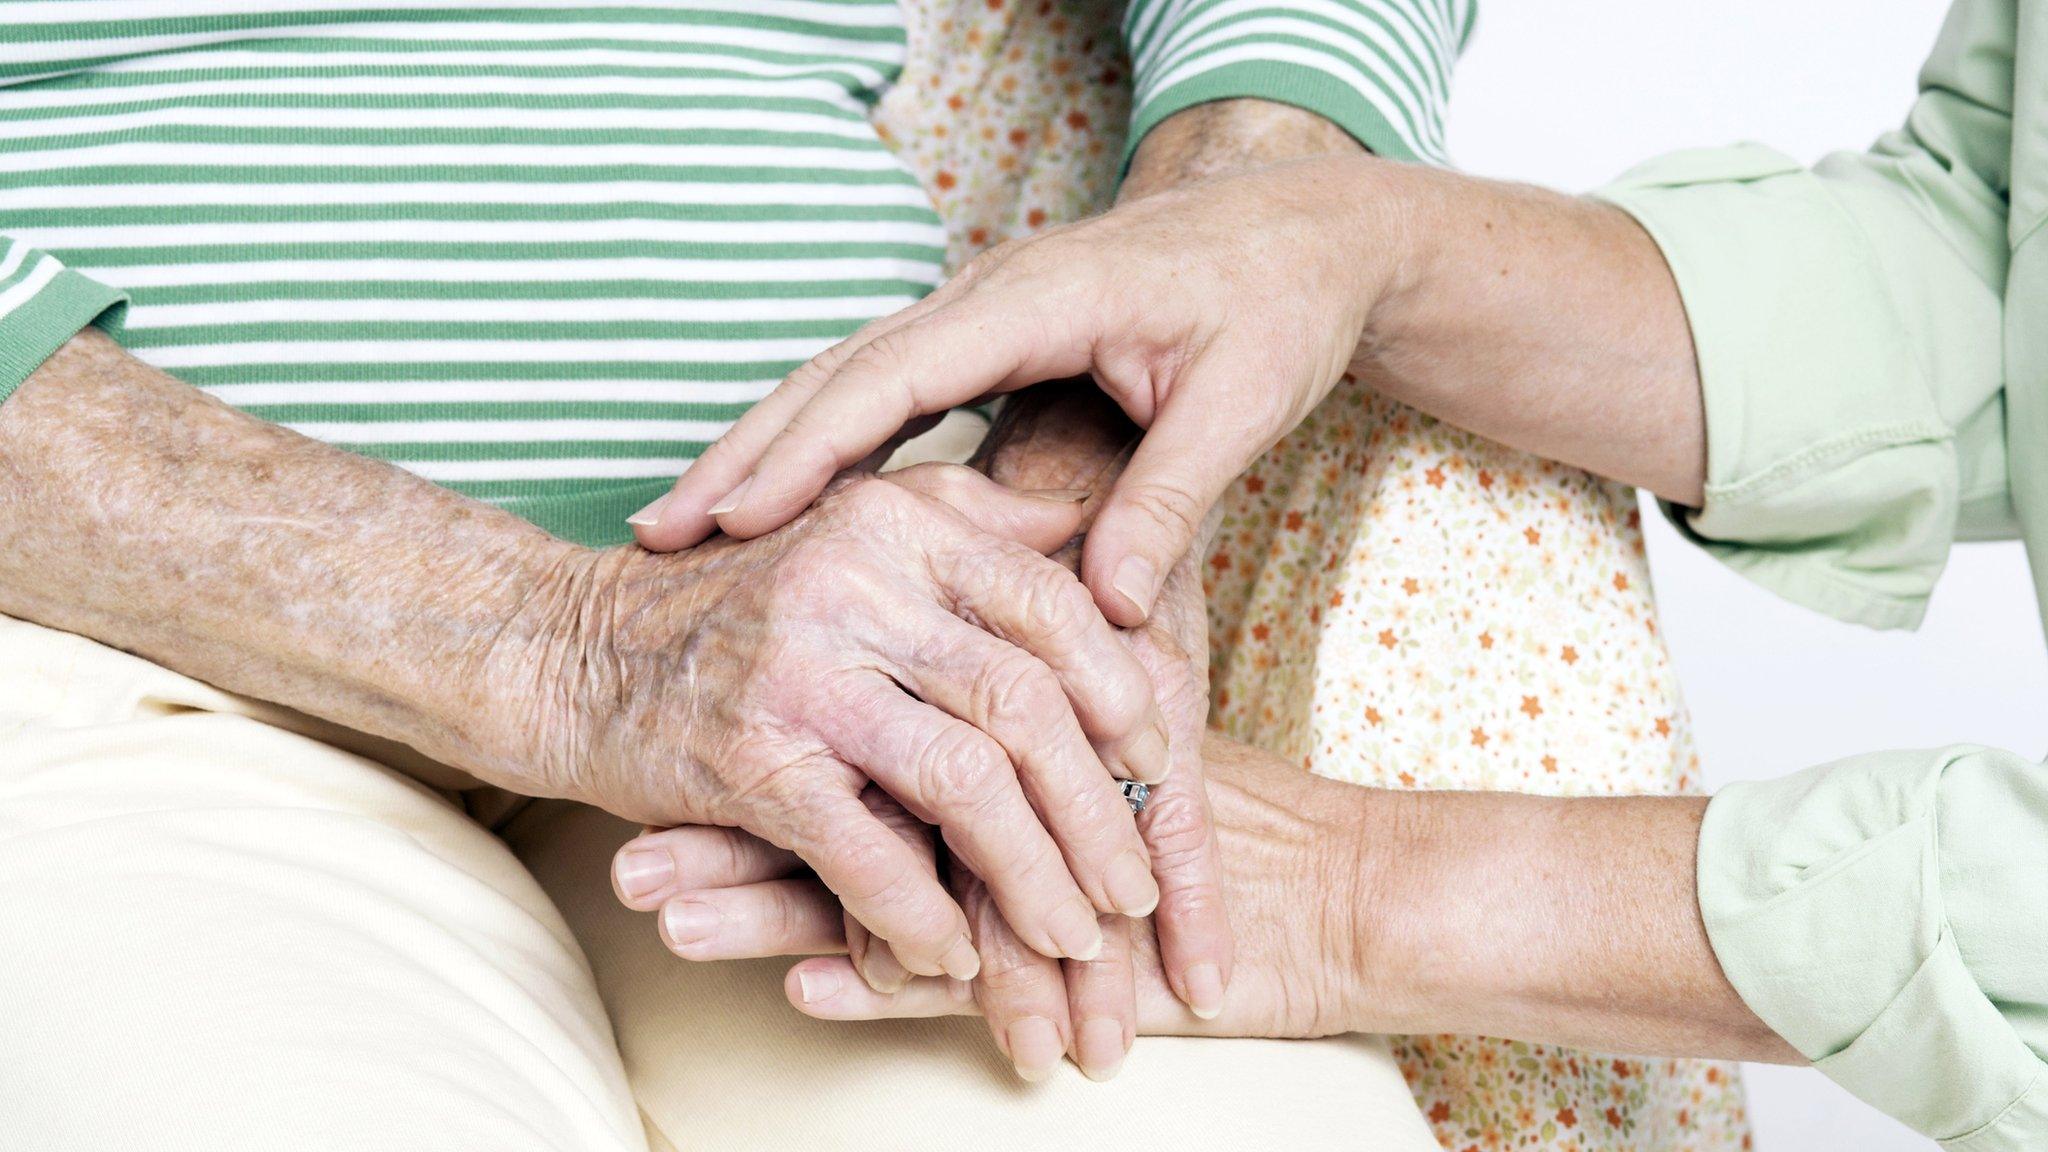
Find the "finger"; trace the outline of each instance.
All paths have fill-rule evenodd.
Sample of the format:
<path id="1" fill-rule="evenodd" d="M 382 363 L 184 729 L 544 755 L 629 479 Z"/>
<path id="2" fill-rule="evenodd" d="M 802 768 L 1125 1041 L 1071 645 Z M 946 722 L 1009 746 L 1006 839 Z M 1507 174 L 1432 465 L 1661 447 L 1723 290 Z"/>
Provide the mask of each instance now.
<path id="1" fill-rule="evenodd" d="M 1044 555 L 1064 547 L 1080 529 L 1086 492 L 1065 490 L 1025 491 L 1010 489 L 972 468 L 953 464 L 925 463 L 887 473 L 885 479 L 945 503 L 981 532 L 1016 542 Z"/>
<path id="2" fill-rule="evenodd" d="M 1069 1046 L 1068 995 L 1061 964 L 1034 951 L 1015 935 L 1000 914 L 987 888 L 970 872 L 955 864 L 952 870 L 954 894 L 967 913 L 983 963 L 981 974 L 971 985 L 998 1046 L 1011 1061 L 1019 1077 L 1032 1083 L 1050 1076 Z"/>
<path id="3" fill-rule="evenodd" d="M 999 877 L 1004 910 L 1030 945 L 1049 956 L 1092 956 L 1101 945 L 1093 906 L 1073 878 L 1060 849 L 1027 799 L 1007 753 L 984 733 L 930 705 L 911 699 L 893 682 L 876 676 L 870 688 L 849 691 L 845 709 L 816 717 L 820 734 L 842 756 L 865 772 L 919 818 L 939 827 L 948 844 L 980 875 Z M 987 636 L 935 612 L 942 623 L 984 640 Z M 849 911 L 886 939 L 896 939 L 849 904 Z M 937 974 L 917 967 L 899 948 L 896 957 L 919 975 Z M 1111 785 L 1097 767 L 1093 777 L 1107 789 Z"/>
<path id="4" fill-rule="evenodd" d="M 912 417 L 946 410 L 996 392 L 1087 370 L 1092 344 L 1069 325 L 1056 325 L 1034 318 L 1039 301 L 1018 295 L 1013 284 L 1000 287 L 980 285 L 943 307 L 879 335 L 854 352 L 814 392 L 761 453 L 745 492 L 717 521 L 725 532 L 746 538 L 773 529 L 810 504 L 835 473 L 867 455 Z"/>
<path id="5" fill-rule="evenodd" d="M 785 980 L 785 990 L 790 1003 L 801 1011 L 819 1019 L 844 1021 L 976 1015 L 980 1014 L 969 982 L 945 977 L 916 977 L 896 993 L 880 992 L 867 986 L 844 958 L 809 959 L 792 967 Z"/>
<path id="6" fill-rule="evenodd" d="M 1234 938 L 1223 896 L 1220 862 L 1207 796 L 1198 764 L 1180 765 L 1173 776 L 1153 790 L 1137 824 L 1148 845 L 1161 895 L 1153 923 L 1159 938 L 1161 964 L 1176 995 L 1201 1019 L 1214 1019 L 1221 1010 L 1234 963 Z"/>
<path id="7" fill-rule="evenodd" d="M 836 776 L 848 772 L 844 764 L 831 763 L 828 771 L 803 771 L 796 764 L 778 772 L 749 794 L 749 825 L 799 855 L 858 920 L 891 944 L 898 959 L 914 973 L 971 979 L 979 967 L 963 914 L 943 887 L 928 860 L 879 819 Z"/>
<path id="8" fill-rule="evenodd" d="M 690 465 L 667 492 L 627 519 L 639 545 L 652 551 L 669 552 L 696 545 L 716 531 L 718 526 L 709 511 L 745 480 L 757 458 L 779 429 L 799 410 L 819 381 L 803 375 L 801 369 L 752 406 Z"/>
<path id="9" fill-rule="evenodd" d="M 939 292 L 896 313 L 871 322 L 795 370 L 749 410 L 698 458 L 667 493 L 629 519 L 640 545 L 654 551 L 671 551 L 699 543 L 719 527 L 711 511 L 733 496 L 747 479 L 765 448 L 845 360 L 879 335 L 919 317 L 938 304 Z M 809 504 L 808 500 L 790 511 L 791 518 Z"/>
<path id="10" fill-rule="evenodd" d="M 889 943 L 874 936 L 849 913 L 842 913 L 843 929 L 849 958 L 860 978 L 872 989 L 882 992 L 899 991 L 915 977 L 896 957 Z"/>
<path id="11" fill-rule="evenodd" d="M 1133 963 L 1130 920 L 1108 915 L 1102 919 L 1105 947 L 1094 962 L 1066 961 L 1064 965 L 1069 1012 L 1074 1038 L 1072 1049 L 1078 1067 L 1093 1080 L 1104 1081 L 1113 1078 L 1120 1069 L 1137 1035 L 1136 975 Z"/>
<path id="12" fill-rule="evenodd" d="M 645 834 L 626 843 L 615 854 L 612 872 L 613 886 L 622 903 L 638 911 L 653 911 L 680 891 L 728 887 L 784 877 L 804 868 L 798 857 L 740 829 L 706 826 L 684 826 Z"/>
<path id="13" fill-rule="evenodd" d="M 1194 546 L 1208 513 L 1234 478 L 1278 438 L 1263 419 L 1243 422 L 1177 395 L 1183 402 L 1165 404 L 1140 441 L 1131 460 L 1105 498 L 1083 546 L 1082 577 L 1105 617 L 1120 627 L 1136 627 L 1149 616 L 1167 574 Z"/>
<path id="14" fill-rule="evenodd" d="M 735 887 L 683 892 L 663 905 L 659 917 L 659 934 L 671 951 L 684 958 L 703 961 L 844 952 L 841 903 L 818 881 L 806 878 L 768 881 Z"/>
<path id="15" fill-rule="evenodd" d="M 1168 734 L 1147 673 L 1097 607 L 1087 590 L 1065 568 L 1014 543 L 984 536 L 967 547 L 935 549 L 931 554 L 933 576 L 956 614 L 1032 656 L 1053 674 L 1053 684 L 1066 699 L 1057 701 L 1036 679 L 1007 686 L 1030 691 L 1031 701 L 1048 722 L 1070 715 L 1101 752 L 1100 761 L 1113 774 L 1152 783 L 1163 779 L 1168 769 Z"/>
<path id="16" fill-rule="evenodd" d="M 1159 893 L 1148 856 L 1121 791 L 1078 726 L 1055 677 L 1043 663 L 983 632 L 956 621 L 931 625 L 926 660 L 897 671 L 898 680 L 918 696 L 997 741 L 1037 816 L 1056 843 L 1067 870 L 1088 898 L 1086 925 L 1078 923 L 1078 908 L 1061 913 L 1076 919 L 1067 930 L 1094 938 L 1093 913 L 1101 910 L 1143 917 L 1155 908 Z M 972 842 L 957 845 L 971 869 L 989 881 L 1011 922 L 1030 939 L 1029 921 L 1018 915 L 1038 903 L 1022 886 L 1024 879 L 1002 868 Z M 954 844 L 955 827 L 942 821 L 948 844 Z M 1094 955 L 1063 951 L 1056 954 L 1084 960 Z"/>
<path id="17" fill-rule="evenodd" d="M 912 975 L 896 957 L 889 943 L 873 935 L 852 914 L 841 912 L 849 959 L 869 987 L 885 992 L 899 990 L 912 979 Z M 861 800 L 877 818 L 890 827 L 913 849 L 932 862 L 935 874 L 937 869 L 936 852 L 931 827 L 918 820 L 878 786 L 870 784 L 862 793 Z"/>

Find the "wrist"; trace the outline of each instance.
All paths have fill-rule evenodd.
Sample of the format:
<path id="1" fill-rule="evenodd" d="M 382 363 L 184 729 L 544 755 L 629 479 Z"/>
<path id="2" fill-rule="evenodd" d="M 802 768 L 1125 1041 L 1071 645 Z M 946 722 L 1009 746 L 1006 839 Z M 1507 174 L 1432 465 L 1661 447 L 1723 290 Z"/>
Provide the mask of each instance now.
<path id="1" fill-rule="evenodd" d="M 1133 154 L 1128 174 L 1119 190 L 1118 201 L 1128 201 L 1188 183 L 1278 162 L 1312 156 L 1363 154 L 1364 148 L 1343 129 L 1319 115 L 1293 106 L 1248 97 L 1193 105 L 1165 119 L 1149 132 Z"/>
<path id="2" fill-rule="evenodd" d="M 551 539 L 487 553 L 479 560 L 477 582 L 442 597 L 450 617 L 469 615 L 468 622 L 447 629 L 451 634 L 475 636 L 475 643 L 452 645 L 427 656 L 429 687 L 420 693 L 430 714 L 431 747 L 421 749 L 490 783 L 524 795 L 583 799 L 584 756 L 593 724 L 589 701 L 600 694 L 591 680 L 597 671 L 617 667 L 603 658 L 615 620 L 603 600 L 616 583 L 624 549 L 599 551 Z"/>

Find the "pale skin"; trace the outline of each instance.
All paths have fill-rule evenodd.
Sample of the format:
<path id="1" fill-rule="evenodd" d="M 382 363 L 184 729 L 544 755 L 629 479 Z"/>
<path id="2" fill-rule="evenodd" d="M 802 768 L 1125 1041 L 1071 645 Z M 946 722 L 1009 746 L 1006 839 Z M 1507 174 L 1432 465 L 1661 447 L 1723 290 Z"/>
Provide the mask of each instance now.
<path id="1" fill-rule="evenodd" d="M 1391 397 L 1494 439 L 1696 504 L 1704 482 L 1705 428 L 1696 361 L 1678 292 L 1656 246 L 1624 213 L 1594 201 L 1349 155 L 1276 165 L 1128 202 L 1101 217 L 998 248 L 934 296 L 827 352 L 735 427 L 724 463 L 739 493 L 679 490 L 666 512 L 742 535 L 773 530 L 841 459 L 856 459 L 918 415 L 1051 379 L 1084 374 L 1146 433 L 1097 513 L 1084 546 L 1083 576 L 1108 617 L 1129 626 L 1159 612 L 1165 575 L 1198 546 L 1205 516 L 1231 478 L 1295 424 L 1345 373 L 1359 374 Z M 1141 1031 L 1302 1036 L 1343 1030 L 1472 1032 L 1615 1051 L 1789 1061 L 1799 1056 L 1753 1016 L 1720 973 L 1699 918 L 1691 868 L 1704 802 L 1696 799 L 1550 800 L 1499 794 L 1390 794 L 1305 782 L 1316 797 L 1233 787 L 1222 767 L 1253 753 L 1222 753 L 1212 736 L 1208 771 L 1240 950 L 1231 1004 L 1211 1022 L 1157 1004 L 1139 963 Z M 1303 820 L 1333 809 L 1360 813 L 1324 830 L 1373 882 L 1364 898 L 1323 876 L 1308 853 L 1244 858 L 1243 825 L 1270 819 L 1276 806 Z M 974 998 L 940 981 L 883 994 L 843 980 L 807 1001 L 803 975 L 825 980 L 836 960 L 800 964 L 789 990 L 806 1012 L 840 1018 L 971 1010 Z M 1323 933 L 1317 950 L 1260 949 L 1261 934 Z M 1359 986 L 1334 1014 L 1292 1003 Z M 1375 813 L 1420 833 L 1392 850 Z M 1260 987 L 1281 987 L 1284 1009 L 1260 1008 Z M 1352 956 L 1377 950 L 1366 974 L 1346 970 Z"/>
<path id="2" fill-rule="evenodd" d="M 680 556 L 581 548 L 398 470 L 243 415 L 136 361 L 103 335 L 87 331 L 61 350 L 0 406 L 0 612 L 91 637 L 216 684 L 404 745 L 481 780 L 528 795 L 577 798 L 641 822 L 741 826 L 803 856 L 912 974 L 970 976 L 980 968 L 965 914 L 873 795 L 871 783 L 944 834 L 954 854 L 985 873 L 1002 911 L 1030 947 L 1068 958 L 1100 953 L 1099 912 L 1149 912 L 1159 899 L 1149 860 L 1109 771 L 1155 780 L 1166 773 L 1166 736 L 1146 671 L 1066 569 L 1040 555 L 1071 536 L 1081 513 L 1069 495 L 1011 495 L 964 469 L 931 468 L 894 481 L 850 478 L 795 530 L 758 542 L 727 541 Z"/>

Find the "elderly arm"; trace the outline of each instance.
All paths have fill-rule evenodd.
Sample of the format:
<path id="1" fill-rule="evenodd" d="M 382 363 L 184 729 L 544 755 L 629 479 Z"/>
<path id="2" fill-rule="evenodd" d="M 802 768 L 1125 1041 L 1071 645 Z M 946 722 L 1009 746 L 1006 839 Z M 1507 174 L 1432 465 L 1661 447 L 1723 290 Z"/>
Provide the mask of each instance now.
<path id="1" fill-rule="evenodd" d="M 132 358 L 92 330 L 68 342 L 0 405 L 0 611 L 124 647 L 194 676 L 415 748 L 434 760 L 522 793 L 578 798 L 638 821 L 743 825 L 808 858 L 913 971 L 971 973 L 978 967 L 962 914 L 919 857 L 859 799 L 870 778 L 948 835 L 958 853 L 979 867 L 1028 945 L 1064 956 L 1099 949 L 1096 910 L 1147 910 L 1156 898 L 1142 848 L 1103 761 L 1150 733 L 1120 768 L 1153 780 L 1164 770 L 1164 744 L 1147 677 L 1066 570 L 1033 551 L 1059 546 L 1078 522 L 1071 503 L 989 495 L 971 502 L 977 521 L 904 484 L 850 481 L 794 531 L 745 545 L 727 540 L 681 557 L 583 549 L 382 463 L 349 454 L 237 412 Z"/>

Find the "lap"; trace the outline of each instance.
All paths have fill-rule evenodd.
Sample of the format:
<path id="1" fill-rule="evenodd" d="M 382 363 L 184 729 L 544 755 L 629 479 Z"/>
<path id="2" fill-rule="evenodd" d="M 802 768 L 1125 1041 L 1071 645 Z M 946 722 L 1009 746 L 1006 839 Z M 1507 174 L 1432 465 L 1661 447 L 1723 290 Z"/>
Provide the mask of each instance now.
<path id="1" fill-rule="evenodd" d="M 785 1002 L 781 982 L 788 960 L 695 965 L 673 957 L 659 944 L 652 918 L 627 911 L 613 899 L 606 882 L 610 853 L 635 827 L 591 809 L 560 802 L 536 802 L 506 826 L 507 838 L 556 902 L 581 940 L 613 1019 L 621 1053 L 654 1148 L 774 1148 L 914 1152 L 972 1146 L 978 1152 L 1108 1147 L 1181 1152 L 1268 1147 L 1435 1152 L 1436 1146 L 1383 1042 L 1366 1036 L 1304 1042 L 1142 1037 L 1117 1081 L 1096 1085 L 1067 1065 L 1045 1084 L 1023 1084 L 1000 1058 L 979 1019 L 832 1024 L 803 1017 Z"/>
<path id="2" fill-rule="evenodd" d="M 354 1149 L 384 1147 L 629 1149 L 641 1147 L 639 1127 L 589 970 L 559 917 L 510 853 L 443 795 L 376 761 L 291 730 L 292 722 L 146 662 L 66 634 L 0 618 L 0 951 L 0 1111 L 9 1145 L 53 1150 L 160 1146 L 168 1132 L 205 1149 Z"/>

